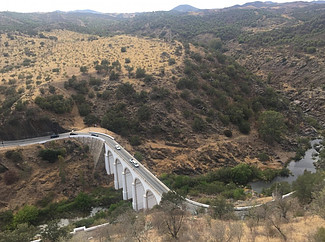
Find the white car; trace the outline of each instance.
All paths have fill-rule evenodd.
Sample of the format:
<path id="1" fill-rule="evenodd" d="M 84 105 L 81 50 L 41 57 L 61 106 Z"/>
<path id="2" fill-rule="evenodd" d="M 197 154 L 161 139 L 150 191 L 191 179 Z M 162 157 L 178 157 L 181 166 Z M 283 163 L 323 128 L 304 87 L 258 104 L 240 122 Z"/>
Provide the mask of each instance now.
<path id="1" fill-rule="evenodd" d="M 115 145 L 115 147 L 117 150 L 121 150 L 121 147 L 119 145 Z"/>
<path id="2" fill-rule="evenodd" d="M 133 158 L 132 157 L 129 161 L 131 161 L 129 162 L 133 164 L 135 162 Z"/>
<path id="3" fill-rule="evenodd" d="M 136 162 L 134 162 L 133 164 L 137 169 L 139 166 L 140 165 Z"/>

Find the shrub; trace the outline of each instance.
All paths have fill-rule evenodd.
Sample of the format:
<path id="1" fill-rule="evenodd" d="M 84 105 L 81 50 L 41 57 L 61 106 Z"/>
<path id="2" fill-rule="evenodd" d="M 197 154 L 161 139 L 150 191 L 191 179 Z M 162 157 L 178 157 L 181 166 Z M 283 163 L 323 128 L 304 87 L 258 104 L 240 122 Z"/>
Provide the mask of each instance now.
<path id="1" fill-rule="evenodd" d="M 243 120 L 239 123 L 238 127 L 240 132 L 244 134 L 249 134 L 250 130 L 250 123 L 248 121 L 244 120 Z"/>
<path id="2" fill-rule="evenodd" d="M 97 116 L 91 114 L 87 115 L 84 119 L 84 123 L 89 126 L 96 124 L 100 122 L 100 120 Z"/>
<path id="3" fill-rule="evenodd" d="M 15 171 L 9 170 L 10 171 L 6 171 L 4 174 L 4 180 L 6 185 L 10 185 L 15 183 L 19 180 L 19 176 L 18 175 Z"/>
<path id="4" fill-rule="evenodd" d="M 126 52 L 126 47 L 121 47 L 121 52 Z"/>
<path id="5" fill-rule="evenodd" d="M 268 161 L 269 161 L 270 158 L 269 157 L 265 152 L 261 152 L 263 153 L 258 154 L 258 159 L 263 162 Z"/>
<path id="6" fill-rule="evenodd" d="M 88 67 L 86 66 L 81 66 L 80 68 L 80 72 L 82 72 L 84 74 L 88 72 Z"/>
<path id="7" fill-rule="evenodd" d="M 232 131 L 227 129 L 228 130 L 224 130 L 224 135 L 228 137 L 232 137 Z"/>
<path id="8" fill-rule="evenodd" d="M 5 153 L 6 158 L 7 158 L 15 162 L 19 162 L 23 160 L 23 159 L 22 155 L 20 151 L 10 150 Z"/>
<path id="9" fill-rule="evenodd" d="M 137 116 L 140 122 L 141 121 L 148 121 L 150 118 L 151 114 L 151 110 L 149 106 L 145 105 L 142 106 L 138 109 Z"/>
<path id="10" fill-rule="evenodd" d="M 79 114 L 82 116 L 86 116 L 90 114 L 91 110 L 91 108 L 89 104 L 90 103 L 83 103 L 79 105 L 78 106 Z"/>
<path id="11" fill-rule="evenodd" d="M 195 117 L 192 125 L 193 130 L 197 132 L 203 132 L 201 131 L 205 130 L 206 126 L 206 124 L 203 119 L 199 117 Z"/>
<path id="12" fill-rule="evenodd" d="M 50 162 L 50 163 L 54 163 L 57 160 L 59 155 L 64 156 L 66 152 L 65 148 L 57 150 L 49 149 L 44 149 L 39 152 L 39 156 L 44 160 L 46 160 Z"/>
<path id="13" fill-rule="evenodd" d="M 37 220 L 39 211 L 38 210 L 35 206 L 31 205 L 26 205 L 21 209 L 14 215 L 13 222 L 14 226 L 16 226 L 19 224 L 27 223 L 28 224 L 35 224 Z"/>
<path id="14" fill-rule="evenodd" d="M 36 97 L 35 102 L 37 105 L 43 109 L 45 109 L 54 112 L 58 114 L 62 114 L 68 112 L 70 112 L 72 109 L 73 103 L 71 98 L 67 99 L 66 99 L 61 95 L 51 95 L 53 96 L 48 96 L 44 98 L 40 96 Z"/>
<path id="15" fill-rule="evenodd" d="M 169 66 L 170 65 L 172 65 L 176 64 L 176 62 L 174 58 L 170 58 L 168 61 Z"/>
<path id="16" fill-rule="evenodd" d="M 143 159 L 143 155 L 139 152 L 135 152 L 134 156 L 137 160 L 141 162 Z"/>
<path id="17" fill-rule="evenodd" d="M 133 146 L 137 146 L 141 144 L 141 141 L 139 137 L 140 136 L 134 135 L 130 137 L 129 140 L 130 144 Z"/>
<path id="18" fill-rule="evenodd" d="M 80 211 L 86 212 L 90 210 L 92 206 L 93 202 L 92 198 L 87 194 L 82 192 L 81 193 L 80 192 L 76 198 L 75 198 L 74 202 L 75 208 L 76 208 Z"/>
<path id="19" fill-rule="evenodd" d="M 109 80 L 114 81 L 119 79 L 119 74 L 116 72 L 114 71 L 113 70 L 110 74 Z"/>
<path id="20" fill-rule="evenodd" d="M 176 85 L 177 88 L 179 89 L 183 89 L 185 88 L 193 90 L 193 89 L 197 89 L 198 87 L 198 83 L 196 79 L 194 78 L 184 78 L 180 79 Z"/>
<path id="21" fill-rule="evenodd" d="M 242 163 L 231 169 L 232 176 L 232 180 L 237 184 L 245 185 L 254 178 L 254 174 L 250 166 L 246 164 Z"/>
<path id="22" fill-rule="evenodd" d="M 233 208 L 232 204 L 228 203 L 226 199 L 225 198 L 221 196 L 217 196 L 211 203 L 210 205 L 209 211 L 211 215 L 214 219 L 226 219 L 231 217 L 232 216 Z"/>
<path id="23" fill-rule="evenodd" d="M 293 181 L 293 188 L 296 192 L 295 191 L 295 195 L 302 204 L 308 204 L 312 201 L 313 197 L 313 192 L 316 192 L 316 190 L 324 179 L 324 174 L 318 173 L 312 173 L 308 171 L 305 170 L 303 175 L 300 175 L 294 183 Z"/>
<path id="24" fill-rule="evenodd" d="M 146 73 L 145 69 L 138 67 L 136 71 L 136 78 L 144 78 Z"/>
<path id="25" fill-rule="evenodd" d="M 258 120 L 258 131 L 261 138 L 268 143 L 272 144 L 275 141 L 279 142 L 281 139 L 286 129 L 286 124 L 285 126 L 284 118 L 282 114 L 275 111 L 264 111 L 260 116 Z"/>

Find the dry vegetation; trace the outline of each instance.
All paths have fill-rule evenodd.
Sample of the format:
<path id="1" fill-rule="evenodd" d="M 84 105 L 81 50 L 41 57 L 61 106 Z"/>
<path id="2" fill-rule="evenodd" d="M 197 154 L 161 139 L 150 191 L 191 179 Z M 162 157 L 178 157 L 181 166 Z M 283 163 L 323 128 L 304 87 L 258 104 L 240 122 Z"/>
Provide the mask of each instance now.
<path id="1" fill-rule="evenodd" d="M 92 157 L 85 146 L 77 141 L 63 140 L 65 141 L 50 142 L 43 145 L 35 145 L 22 148 L 18 148 L 13 150 L 2 150 L 0 154 L 1 163 L 0 184 L 0 211 L 18 209 L 27 204 L 33 204 L 45 197 L 54 194 L 53 201 L 58 201 L 75 197 L 79 192 L 88 190 L 94 186 L 108 186 L 112 179 L 101 179 L 105 173 L 103 169 L 98 168 L 98 170 L 94 170 L 94 162 Z M 60 157 L 57 161 L 52 163 L 39 157 L 39 152 L 44 149 L 64 149 L 65 154 Z M 13 156 L 9 157 L 7 152 L 14 152 Z"/>
<path id="2" fill-rule="evenodd" d="M 278 227 L 286 238 L 286 241 L 293 241 L 302 242 L 313 241 L 314 235 L 319 227 L 325 227 L 325 220 L 316 215 L 310 215 L 303 217 L 299 217 L 293 218 L 288 221 L 282 222 L 274 220 L 275 224 L 271 224 L 274 218 L 261 219 L 258 223 L 256 220 L 243 220 L 245 221 L 231 220 L 227 221 L 211 219 L 209 215 L 194 216 L 190 215 L 186 215 L 183 221 L 178 240 L 176 241 L 230 241 L 234 242 L 247 241 L 253 241 L 260 242 L 269 241 L 276 242 L 285 241 L 283 237 L 279 232 L 274 225 Z M 95 242 L 102 241 L 148 241 L 152 242 L 165 241 L 173 241 L 166 230 L 162 230 L 157 227 L 157 223 L 161 222 L 160 212 L 152 212 L 147 215 L 138 214 L 138 219 L 133 225 L 130 221 L 130 214 L 125 214 L 119 217 L 117 225 L 109 225 L 91 232 L 79 232 L 70 240 L 71 242 L 78 241 L 86 242 L 87 241 Z"/>
<path id="3" fill-rule="evenodd" d="M 143 68 L 150 74 L 159 73 L 163 68 L 167 76 L 171 75 L 171 68 L 168 64 L 168 58 L 161 54 L 165 52 L 170 58 L 174 58 L 177 63 L 182 63 L 181 57 L 175 55 L 175 48 L 181 44 L 177 42 L 171 44 L 157 40 L 128 36 L 98 37 L 62 30 L 54 30 L 51 32 L 44 32 L 43 35 L 47 38 L 31 37 L 24 35 L 10 35 L 10 39 L 6 34 L 1 34 L 0 47 L 0 53 L 3 53 L 0 59 L 0 69 L 10 65 L 14 67 L 12 70 L 2 74 L 2 82 L 17 82 L 19 86 L 25 88 L 27 96 L 32 96 L 34 92 L 38 93 L 39 86 L 48 83 L 55 86 L 58 81 L 61 84 L 73 75 L 79 75 L 81 66 L 93 67 L 95 61 L 99 61 L 106 59 L 111 63 L 118 60 L 122 66 L 122 73 L 126 76 L 122 79 L 128 79 L 127 75 L 127 71 L 124 67 L 126 57 L 130 59 L 129 66 L 133 66 L 135 69 L 139 67 Z M 90 68 L 88 73 L 94 73 L 96 69 Z M 125 52 L 120 51 L 122 47 L 126 48 Z"/>

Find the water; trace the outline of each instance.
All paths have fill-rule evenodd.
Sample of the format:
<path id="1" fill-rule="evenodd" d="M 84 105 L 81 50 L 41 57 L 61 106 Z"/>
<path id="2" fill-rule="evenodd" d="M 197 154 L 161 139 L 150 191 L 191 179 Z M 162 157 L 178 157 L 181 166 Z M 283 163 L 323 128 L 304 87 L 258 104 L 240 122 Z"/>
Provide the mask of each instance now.
<path id="1" fill-rule="evenodd" d="M 314 156 L 319 153 L 314 149 L 314 145 L 319 145 L 322 140 L 320 139 L 315 139 L 310 142 L 312 147 L 312 148 L 307 150 L 304 157 L 301 160 L 297 161 L 291 161 L 288 165 L 287 167 L 290 171 L 292 175 L 288 177 L 283 177 L 279 176 L 273 179 L 271 182 L 259 181 L 249 183 L 254 191 L 261 193 L 260 192 L 264 189 L 262 188 L 267 188 L 271 186 L 273 183 L 278 182 L 287 182 L 291 184 L 292 182 L 296 180 L 298 176 L 303 174 L 305 170 L 315 173 L 316 169 L 314 165 L 315 160 L 313 156 Z"/>
<path id="2" fill-rule="evenodd" d="M 106 211 L 107 209 L 108 208 L 98 207 L 93 207 L 91 211 L 89 216 L 87 217 L 82 217 L 84 218 L 78 217 L 70 219 L 63 218 L 59 220 L 58 224 L 60 228 L 61 227 L 68 226 L 68 225 L 83 219 L 89 218 L 95 216 L 96 214 L 97 213 L 101 211 Z"/>

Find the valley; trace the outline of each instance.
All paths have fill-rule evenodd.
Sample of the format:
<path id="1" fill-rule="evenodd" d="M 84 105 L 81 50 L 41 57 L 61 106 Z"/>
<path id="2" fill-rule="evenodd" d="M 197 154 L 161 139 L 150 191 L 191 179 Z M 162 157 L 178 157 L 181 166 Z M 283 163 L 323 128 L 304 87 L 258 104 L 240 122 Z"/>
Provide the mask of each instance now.
<path id="1" fill-rule="evenodd" d="M 283 3 L 285 4 L 254 2 L 223 9 L 197 9 L 190 6 L 181 6 L 173 10 L 130 14 L 103 14 L 96 12 L 57 12 L 25 14 L 0 11 L 0 141 L 6 141 L 73 132 L 96 130 L 111 135 L 150 171 L 178 194 L 212 205 L 207 215 L 198 211 L 198 223 L 214 227 L 222 220 L 233 221 L 227 225 L 218 224 L 227 232 L 233 225 L 245 232 L 244 241 L 272 239 L 278 241 L 295 238 L 288 227 L 303 224 L 301 216 L 317 222 L 319 227 L 324 226 L 322 203 L 324 188 L 323 180 L 325 155 L 322 148 L 314 146 L 317 172 L 312 174 L 306 172 L 294 184 L 278 183 L 256 195 L 248 184 L 253 181 L 271 181 L 274 177 L 290 175 L 286 166 L 290 161 L 302 159 L 306 150 L 310 150 L 310 140 L 323 137 L 325 120 L 324 112 L 325 88 L 324 75 L 325 61 L 324 4 L 311 2 Z M 94 167 L 86 146 L 76 141 L 53 142 L 10 150 L 5 149 L 0 152 L 0 224 L 13 232 L 17 229 L 17 217 L 27 206 L 33 206 L 38 215 L 26 224 L 33 226 L 61 217 L 78 215 L 78 206 L 87 213 L 91 206 L 104 205 L 108 210 L 94 218 L 82 220 L 78 225 L 95 225 L 108 220 L 118 224 L 109 228 L 114 235 L 111 239 L 126 238 L 165 238 L 154 218 L 161 213 L 165 216 L 169 208 L 177 210 L 180 217 L 189 216 L 180 206 L 175 208 L 170 199 L 177 203 L 179 198 L 167 193 L 166 203 L 137 220 L 129 209 L 129 202 L 119 202 L 120 195 L 112 189 L 112 178 L 107 179 L 103 167 Z M 256 198 L 279 193 L 283 194 L 295 190 L 297 195 L 287 200 L 280 200 L 248 215 L 243 224 L 235 222 L 231 208 L 234 203 L 254 203 Z M 117 233 L 119 223 L 122 227 L 129 215 L 136 221 L 128 227 L 131 237 Z M 184 232 L 194 224 L 186 217 L 187 224 L 179 238 L 171 233 L 169 238 L 191 240 L 197 235 Z M 42 157 L 42 150 L 52 150 L 56 160 L 47 162 Z M 322 232 L 307 230 L 297 241 Z M 196 236 L 204 240 L 213 237 L 210 230 Z M 147 220 L 155 226 L 156 231 L 145 231 Z M 137 225 L 147 237 L 143 237 L 133 231 Z M 268 209 L 275 209 L 276 213 L 270 215 Z M 85 207 L 77 202 L 85 199 Z M 316 184 L 300 191 L 307 184 Z M 48 211 L 53 207 L 56 215 Z M 317 210 L 319 217 L 313 217 Z"/>

